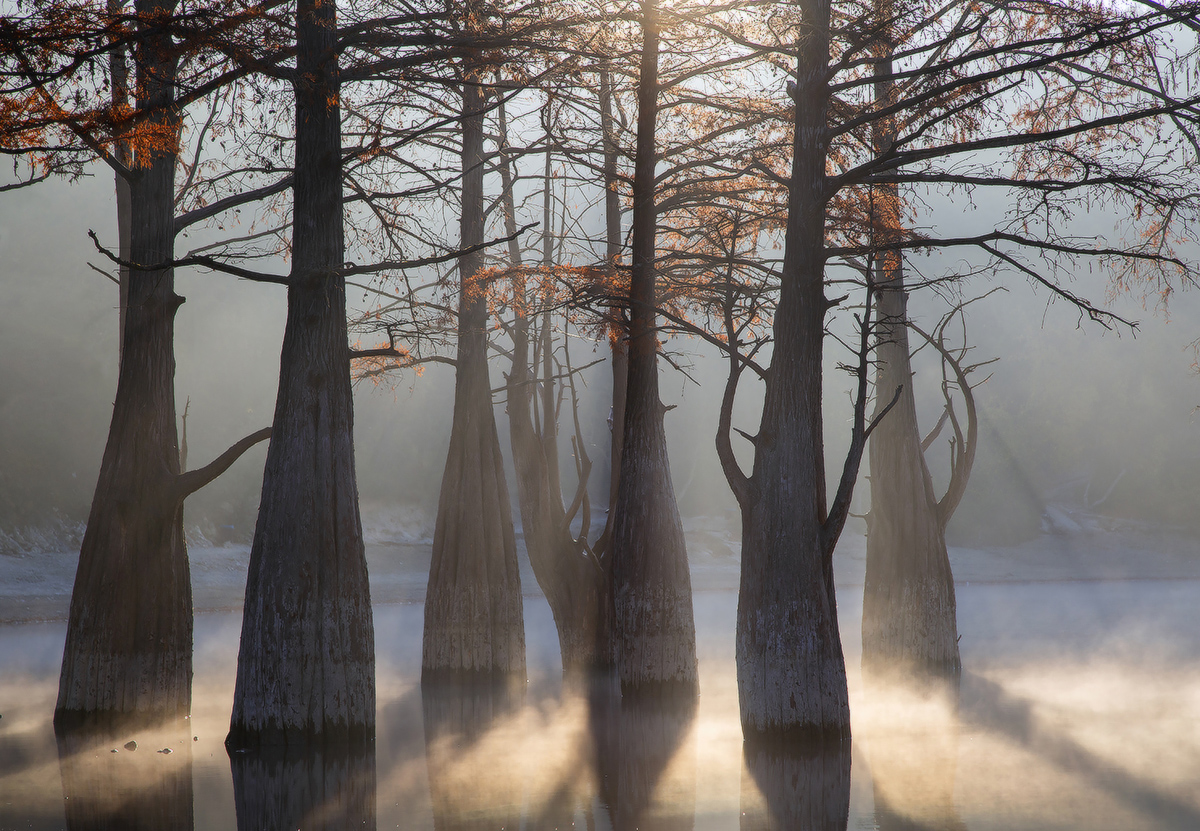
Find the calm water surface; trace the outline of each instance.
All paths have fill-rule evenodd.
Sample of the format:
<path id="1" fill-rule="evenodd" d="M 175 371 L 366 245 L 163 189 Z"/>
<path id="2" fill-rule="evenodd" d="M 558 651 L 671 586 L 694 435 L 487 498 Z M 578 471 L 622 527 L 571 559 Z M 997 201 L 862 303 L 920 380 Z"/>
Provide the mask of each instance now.
<path id="1" fill-rule="evenodd" d="M 56 741 L 51 723 L 65 624 L 0 626 L 0 829 L 170 828 L 633 829 L 1096 829 L 1200 829 L 1200 637 L 1193 612 L 1200 582 L 1144 582 L 960 585 L 958 592 L 965 673 L 959 701 L 863 686 L 857 671 L 861 588 L 845 587 L 838 596 L 852 686 L 853 746 L 787 757 L 742 752 L 732 652 L 736 594 L 722 590 L 696 593 L 702 695 L 694 708 L 624 703 L 603 691 L 565 692 L 558 680 L 557 645 L 549 613 L 540 598 L 526 598 L 530 681 L 524 688 L 499 691 L 421 690 L 418 677 L 422 610 L 418 603 L 377 606 L 378 732 L 373 751 L 304 759 L 227 756 L 222 743 L 230 714 L 240 618 L 232 613 L 197 616 L 193 717 L 179 729 Z"/>

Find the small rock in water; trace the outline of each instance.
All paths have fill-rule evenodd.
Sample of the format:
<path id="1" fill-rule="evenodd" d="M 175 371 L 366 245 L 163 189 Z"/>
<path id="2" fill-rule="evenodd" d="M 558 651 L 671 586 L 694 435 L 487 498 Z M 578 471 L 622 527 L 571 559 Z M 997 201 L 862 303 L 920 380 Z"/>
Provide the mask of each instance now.
<path id="1" fill-rule="evenodd" d="M 119 750 L 115 748 L 110 751 L 112 753 L 118 753 L 119 751 Z"/>
<path id="2" fill-rule="evenodd" d="M 125 749 L 130 751 L 134 751 L 137 749 L 137 745 L 136 741 L 132 740 L 123 745 Z"/>
<path id="3" fill-rule="evenodd" d="M 171 748 L 167 747 L 169 748 L 164 748 L 158 751 L 157 752 L 161 754 L 170 754 L 173 752 Z"/>

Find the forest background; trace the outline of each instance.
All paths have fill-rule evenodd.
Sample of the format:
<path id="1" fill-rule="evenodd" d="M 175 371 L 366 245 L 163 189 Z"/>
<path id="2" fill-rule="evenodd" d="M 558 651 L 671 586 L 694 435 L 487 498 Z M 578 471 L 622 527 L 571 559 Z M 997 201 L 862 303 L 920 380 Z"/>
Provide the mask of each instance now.
<path id="1" fill-rule="evenodd" d="M 980 448 L 966 495 L 948 530 L 952 545 L 1012 545 L 1061 528 L 1061 512 L 1087 511 L 1115 520 L 1200 535 L 1195 495 L 1200 493 L 1199 386 L 1192 347 L 1200 305 L 1196 292 L 1178 291 L 1164 309 L 1156 298 L 1114 293 L 1103 271 L 1078 273 L 1070 288 L 1141 324 L 1136 332 L 1105 330 L 1044 290 L 1016 280 L 977 278 L 963 290 L 968 297 L 1005 282 L 1011 289 L 969 306 L 967 324 L 974 360 L 999 359 L 976 394 L 981 418 Z M 77 549 L 107 432 L 117 368 L 117 287 L 87 265 L 101 261 L 86 231 L 114 239 L 111 175 L 95 163 L 79 182 L 53 181 L 0 196 L 0 502 L 0 554 Z M 188 443 L 195 459 L 213 458 L 235 437 L 269 424 L 278 374 L 278 349 L 285 317 L 284 297 L 277 288 L 186 269 L 177 274 L 187 306 L 177 321 L 177 385 L 180 409 L 189 398 Z M 356 449 L 366 529 L 430 537 L 453 400 L 453 368 L 432 364 L 419 377 L 410 371 L 355 387 Z M 663 402 L 683 405 L 667 414 L 667 431 L 681 511 L 685 517 L 722 516 L 736 524 L 735 503 L 721 473 L 713 442 L 726 365 L 714 349 L 695 339 L 674 337 L 668 347 L 685 359 L 695 383 L 669 367 L 663 368 Z M 185 519 L 189 534 L 215 543 L 250 542 L 260 489 L 264 445 L 188 501 Z M 845 357 L 833 346 L 826 357 L 827 459 L 831 471 L 844 451 L 852 378 L 833 366 Z M 593 458 L 604 460 L 610 391 L 607 368 L 596 366 L 581 394 L 581 416 Z M 973 232 L 992 227 L 1005 206 L 976 201 L 970 205 L 934 205 L 930 213 L 950 232 Z M 915 382 L 923 425 L 932 426 L 940 412 L 936 365 L 918 362 Z M 934 323 L 946 305 L 926 290 L 910 301 L 917 322 Z M 914 255 L 912 266 L 934 276 L 956 257 Z M 591 483 L 598 506 L 606 504 L 606 474 Z M 856 514 L 865 510 L 866 488 L 856 488 Z M 369 306 L 374 300 L 351 290 L 350 303 Z M 497 408 L 501 436 L 507 433 L 503 404 Z"/>

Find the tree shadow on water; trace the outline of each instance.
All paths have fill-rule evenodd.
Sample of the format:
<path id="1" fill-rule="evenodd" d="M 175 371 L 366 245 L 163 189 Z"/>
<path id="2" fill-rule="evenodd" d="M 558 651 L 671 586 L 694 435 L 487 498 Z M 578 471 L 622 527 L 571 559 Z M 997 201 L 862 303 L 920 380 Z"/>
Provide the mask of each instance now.
<path id="1" fill-rule="evenodd" d="M 961 720 L 966 728 L 989 732 L 1032 754 L 1057 769 L 1071 774 L 1109 798 L 1164 828 L 1192 829 L 1200 828 L 1200 811 L 1190 799 L 1091 750 L 1063 729 L 1037 717 L 1035 701 L 1008 690 L 1001 684 L 977 674 L 964 672 L 962 681 Z"/>
<path id="2" fill-rule="evenodd" d="M 954 798 L 959 745 L 958 678 L 923 672 L 909 673 L 897 671 L 878 675 L 865 671 L 859 735 L 870 769 L 875 808 L 875 819 L 879 831 L 966 831 L 967 827 L 959 814 Z"/>

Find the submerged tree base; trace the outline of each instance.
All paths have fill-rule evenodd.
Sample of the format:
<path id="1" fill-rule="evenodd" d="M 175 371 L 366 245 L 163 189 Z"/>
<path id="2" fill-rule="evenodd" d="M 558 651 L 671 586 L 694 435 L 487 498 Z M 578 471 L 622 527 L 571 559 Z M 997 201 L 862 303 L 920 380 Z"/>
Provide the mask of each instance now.
<path id="1" fill-rule="evenodd" d="M 375 735 L 375 723 L 346 725 L 338 722 L 326 722 L 320 725 L 305 729 L 272 724 L 250 729 L 240 726 L 232 726 L 223 744 L 230 753 L 247 751 L 270 752 L 295 750 L 304 752 L 326 748 L 348 747 L 366 743 L 373 744 Z"/>
<path id="2" fill-rule="evenodd" d="M 920 580 L 906 580 L 888 577 L 878 583 L 869 576 L 864 595 L 862 647 L 862 666 L 864 671 L 883 675 L 922 676 L 957 679 L 962 672 L 956 621 L 956 600 L 947 564 L 941 575 Z"/>

